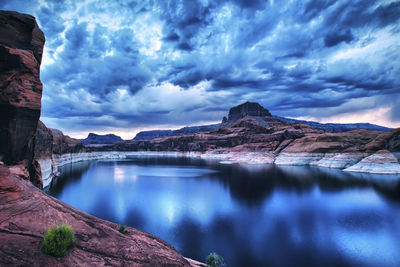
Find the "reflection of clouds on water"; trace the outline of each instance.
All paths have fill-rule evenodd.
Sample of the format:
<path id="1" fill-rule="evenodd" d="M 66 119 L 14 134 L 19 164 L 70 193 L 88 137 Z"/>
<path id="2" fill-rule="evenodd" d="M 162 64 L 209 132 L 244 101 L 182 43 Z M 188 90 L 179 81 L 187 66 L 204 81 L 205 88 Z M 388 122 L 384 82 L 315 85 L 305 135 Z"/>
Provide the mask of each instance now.
<path id="1" fill-rule="evenodd" d="M 334 229 L 332 236 L 336 249 L 349 258 L 353 258 L 356 262 L 360 263 L 364 266 L 399 266 L 400 262 L 398 255 L 399 252 L 400 240 L 398 235 L 397 240 L 392 236 L 397 234 L 395 232 L 382 229 L 376 232 L 354 231 L 346 231 L 344 228 Z"/>
<path id="2" fill-rule="evenodd" d="M 113 175 L 115 182 L 119 183 L 123 182 L 125 178 L 125 174 L 123 169 L 118 167 L 119 166 L 115 166 L 114 169 L 114 175 Z"/>

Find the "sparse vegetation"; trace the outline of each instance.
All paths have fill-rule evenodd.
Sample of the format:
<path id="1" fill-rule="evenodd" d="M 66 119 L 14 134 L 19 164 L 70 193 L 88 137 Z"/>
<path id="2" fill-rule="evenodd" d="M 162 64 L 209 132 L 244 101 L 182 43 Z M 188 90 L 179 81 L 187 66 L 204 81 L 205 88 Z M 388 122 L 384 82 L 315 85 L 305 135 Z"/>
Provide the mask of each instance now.
<path id="1" fill-rule="evenodd" d="M 120 225 L 118 231 L 123 234 L 126 232 L 126 226 L 124 225 Z"/>
<path id="2" fill-rule="evenodd" d="M 74 245 L 74 236 L 75 234 L 71 226 L 64 224 L 52 227 L 46 231 L 44 235 L 44 239 L 42 248 L 45 253 L 56 257 L 60 257 L 65 255 L 68 249 Z"/>
<path id="3" fill-rule="evenodd" d="M 206 261 L 207 267 L 220 267 L 225 266 L 225 263 L 223 257 L 214 252 L 212 253 L 211 253 L 207 256 Z"/>

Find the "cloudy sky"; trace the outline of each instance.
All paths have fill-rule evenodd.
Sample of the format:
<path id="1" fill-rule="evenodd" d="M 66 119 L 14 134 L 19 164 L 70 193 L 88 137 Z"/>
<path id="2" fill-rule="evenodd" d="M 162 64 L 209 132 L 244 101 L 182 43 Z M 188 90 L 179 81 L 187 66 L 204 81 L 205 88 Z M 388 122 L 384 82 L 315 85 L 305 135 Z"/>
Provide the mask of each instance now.
<path id="1" fill-rule="evenodd" d="M 58 128 L 75 137 L 84 137 L 89 132 L 106 133 L 113 132 L 130 139 L 140 130 L 157 128 L 162 129 L 219 122 L 231 107 L 246 101 L 256 101 L 277 115 L 327 122 L 368 122 L 400 128 L 400 1 L 344 0 L 303 1 L 251 0 L 147 0 L 96 1 L 28 0 L 0 0 L 0 9 L 17 11 L 34 15 L 47 38 L 41 71 L 41 78 L 44 85 L 41 119 L 50 127 Z"/>

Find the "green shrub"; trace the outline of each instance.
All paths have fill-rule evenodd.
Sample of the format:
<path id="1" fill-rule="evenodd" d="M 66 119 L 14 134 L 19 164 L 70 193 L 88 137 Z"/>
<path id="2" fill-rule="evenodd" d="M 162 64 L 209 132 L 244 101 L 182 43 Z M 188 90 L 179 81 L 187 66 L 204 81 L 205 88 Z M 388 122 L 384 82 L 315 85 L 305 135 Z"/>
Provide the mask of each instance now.
<path id="1" fill-rule="evenodd" d="M 71 226 L 64 224 L 52 227 L 45 232 L 43 244 L 42 248 L 45 253 L 53 256 L 58 257 L 64 256 L 69 248 L 73 246 L 74 242 L 74 236 L 75 234 Z"/>
<path id="2" fill-rule="evenodd" d="M 118 231 L 123 234 L 126 232 L 126 226 L 124 225 L 120 225 Z"/>
<path id="3" fill-rule="evenodd" d="M 207 256 L 206 261 L 207 267 L 218 267 L 225 266 L 225 263 L 223 257 L 214 252 L 212 253 L 211 253 Z"/>

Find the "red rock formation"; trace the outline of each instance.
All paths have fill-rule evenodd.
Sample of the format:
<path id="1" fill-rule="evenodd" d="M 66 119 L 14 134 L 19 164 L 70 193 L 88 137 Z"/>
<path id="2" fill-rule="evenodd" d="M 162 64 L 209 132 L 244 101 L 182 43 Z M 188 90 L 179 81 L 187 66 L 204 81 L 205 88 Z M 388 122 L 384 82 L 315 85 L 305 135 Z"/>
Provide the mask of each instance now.
<path id="1" fill-rule="evenodd" d="M 228 119 L 228 121 L 236 121 L 247 116 L 255 116 L 260 117 L 271 116 L 270 112 L 259 104 L 254 102 L 246 102 L 242 104 L 234 107 L 229 110 Z"/>
<path id="2" fill-rule="evenodd" d="M 53 137 L 53 141 L 52 146 L 53 153 L 60 154 L 68 153 L 72 153 L 84 151 L 84 148 L 80 140 L 72 138 L 68 136 L 63 134 L 60 130 L 54 129 L 50 129 Z"/>
<path id="3" fill-rule="evenodd" d="M 0 155 L 6 164 L 13 164 L 24 160 L 27 167 L 35 184 L 40 186 L 40 179 L 37 175 L 36 168 L 37 163 L 33 163 L 34 149 L 34 138 L 40 113 L 41 104 L 42 86 L 39 76 L 40 65 L 45 38 L 42 32 L 38 27 L 34 17 L 13 12 L 0 11 L 0 117 Z"/>
<path id="4" fill-rule="evenodd" d="M 272 115 L 271 114 L 268 110 L 263 107 L 258 103 L 252 102 L 246 102 L 244 103 L 239 105 L 231 108 L 229 111 L 228 118 L 228 120 L 225 116 L 222 121 L 221 127 L 224 128 L 232 126 L 232 124 L 241 119 L 247 117 L 269 117 Z"/>
<path id="5" fill-rule="evenodd" d="M 151 235 L 129 227 L 125 235 L 118 232 L 118 224 L 113 223 L 96 218 L 78 210 L 54 198 L 47 195 L 40 190 L 32 186 L 29 181 L 23 179 L 28 173 L 24 170 L 24 166 L 14 166 L 11 173 L 8 167 L 0 166 L 0 266 L 117 266 L 191 266 L 189 262 L 167 243 Z M 45 230 L 54 225 L 66 223 L 72 226 L 75 231 L 75 245 L 65 257 L 57 258 L 44 254 L 40 248 Z"/>
<path id="6" fill-rule="evenodd" d="M 85 152 L 87 149 L 84 148 L 80 140 L 72 138 L 68 136 L 63 134 L 60 130 L 47 128 L 43 122 L 39 121 L 35 138 L 35 158 L 38 159 L 51 158 L 53 154 L 61 154 L 70 153 Z"/>
<path id="7" fill-rule="evenodd" d="M 157 138 L 149 141 L 128 141 L 120 142 L 114 145 L 95 148 L 100 151 L 108 150 L 125 151 L 178 151 L 185 152 L 189 151 L 202 152 L 210 152 L 214 151 L 223 152 L 272 152 L 276 154 L 281 152 L 294 153 L 373 153 L 382 149 L 386 149 L 392 152 L 396 152 L 400 151 L 400 129 L 394 129 L 386 132 L 382 132 L 360 129 L 346 132 L 336 133 L 325 132 L 321 130 L 314 129 L 307 125 L 298 123 L 294 124 L 287 124 L 278 119 L 268 116 L 263 117 L 251 116 L 245 116 L 245 117 L 221 126 L 216 130 L 209 132 L 161 138 Z"/>
<path id="8" fill-rule="evenodd" d="M 53 135 L 51 130 L 47 128 L 43 122 L 39 121 L 36 133 L 35 140 L 35 147 L 34 154 L 36 159 L 47 158 L 51 158 L 51 157 L 53 153 Z"/>

